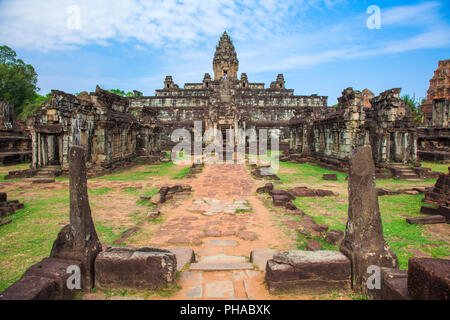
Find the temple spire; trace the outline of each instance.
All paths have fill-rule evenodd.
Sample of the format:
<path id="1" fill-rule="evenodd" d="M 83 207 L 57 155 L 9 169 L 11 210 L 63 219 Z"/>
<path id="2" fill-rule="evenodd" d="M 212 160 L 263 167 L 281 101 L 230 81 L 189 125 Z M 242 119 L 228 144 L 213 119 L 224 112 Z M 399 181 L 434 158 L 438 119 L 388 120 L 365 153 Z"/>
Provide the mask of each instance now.
<path id="1" fill-rule="evenodd" d="M 216 47 L 216 51 L 214 55 L 213 65 L 214 73 L 214 80 L 218 80 L 226 78 L 237 80 L 238 69 L 239 63 L 235 49 L 233 44 L 229 36 L 225 30 Z"/>

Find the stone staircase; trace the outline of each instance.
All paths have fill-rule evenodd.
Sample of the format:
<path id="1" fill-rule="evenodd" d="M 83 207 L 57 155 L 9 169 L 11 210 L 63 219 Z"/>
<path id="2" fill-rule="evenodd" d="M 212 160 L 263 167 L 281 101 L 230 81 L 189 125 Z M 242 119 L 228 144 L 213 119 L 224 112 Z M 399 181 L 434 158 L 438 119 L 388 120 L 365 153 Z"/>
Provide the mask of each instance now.
<path id="1" fill-rule="evenodd" d="M 264 273 L 256 270 L 253 264 L 248 262 L 250 257 L 224 254 L 227 248 L 239 246 L 238 242 L 233 240 L 224 240 L 210 240 L 206 243 L 206 247 L 198 252 L 197 256 L 197 261 L 189 266 L 188 271 L 181 271 L 180 278 L 182 289 L 179 298 L 188 299 L 212 299 L 251 300 L 255 300 L 255 283 L 261 282 Z"/>
<path id="2" fill-rule="evenodd" d="M 48 166 L 41 168 L 38 169 L 36 173 L 31 180 L 34 183 L 51 183 L 55 181 L 55 177 L 60 176 L 62 172 L 61 169 L 62 168 L 58 165 L 48 165 Z"/>
<path id="3" fill-rule="evenodd" d="M 420 182 L 425 180 L 421 178 L 420 178 L 414 170 L 409 167 L 405 166 L 395 166 L 391 168 L 391 169 L 394 175 L 395 180 L 396 179 L 409 181 L 413 181 Z"/>

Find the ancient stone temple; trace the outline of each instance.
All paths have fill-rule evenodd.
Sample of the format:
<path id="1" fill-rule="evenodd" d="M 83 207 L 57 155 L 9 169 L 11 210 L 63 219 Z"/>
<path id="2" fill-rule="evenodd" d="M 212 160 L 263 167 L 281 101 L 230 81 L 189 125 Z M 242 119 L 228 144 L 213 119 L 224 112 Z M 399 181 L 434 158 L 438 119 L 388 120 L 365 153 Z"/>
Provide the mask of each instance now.
<path id="1" fill-rule="evenodd" d="M 214 72 L 214 77 L 206 73 L 201 83 L 186 83 L 182 89 L 174 83 L 172 76 L 166 76 L 163 89 L 157 90 L 155 96 L 130 98 L 130 106 L 137 111 L 139 117 L 152 112 L 161 128 L 159 135 L 161 146 L 168 148 L 174 144 L 170 139 L 171 132 L 176 128 L 185 128 L 193 133 L 194 121 L 200 121 L 202 125 L 202 136 L 207 132 L 216 132 L 204 137 L 204 144 L 209 143 L 218 132 L 226 141 L 228 132 L 232 132 L 233 139 L 237 142 L 238 129 L 246 130 L 251 129 L 268 129 L 268 135 L 275 134 L 280 136 L 280 148 L 287 150 L 293 147 L 294 132 L 290 127 L 290 120 L 297 115 L 305 111 L 319 113 L 325 112 L 327 108 L 327 97 L 314 95 L 308 96 L 296 96 L 293 89 L 286 89 L 283 75 L 279 74 L 269 88 L 265 88 L 264 83 L 250 83 L 245 72 L 238 78 L 239 61 L 233 43 L 225 31 L 217 46 L 212 65 Z"/>
<path id="2" fill-rule="evenodd" d="M 107 168 L 116 163 L 132 159 L 139 155 L 149 154 L 158 147 L 152 138 L 155 127 L 154 121 L 148 121 L 144 124 L 140 123 L 130 110 L 129 100 L 101 89 L 97 87 L 96 91 L 90 94 L 84 93 L 76 96 L 59 91 L 53 90 L 49 101 L 43 104 L 42 108 L 32 117 L 27 120 L 31 131 L 33 152 L 32 163 L 32 168 L 36 169 L 51 166 L 58 166 L 64 171 L 68 171 L 68 154 L 70 146 L 75 145 L 83 146 L 86 151 L 86 159 L 88 168 L 95 167 L 102 167 Z"/>
<path id="3" fill-rule="evenodd" d="M 430 81 L 430 86 L 427 95 L 427 99 L 422 108 L 424 115 L 424 123 L 419 132 L 419 155 L 422 160 L 441 161 L 450 160 L 450 130 L 449 126 L 450 116 L 450 59 L 440 61 L 432 79 Z"/>
<path id="4" fill-rule="evenodd" d="M 425 115 L 425 123 L 436 127 L 443 126 L 448 126 L 449 119 L 448 100 L 450 100 L 450 59 L 439 61 L 438 67 L 434 72 L 432 79 L 430 79 L 430 86 L 427 93 L 427 97 L 426 101 L 422 107 L 422 109 Z M 447 101 L 447 103 L 442 103 L 443 101 Z"/>
<path id="5" fill-rule="evenodd" d="M 374 152 L 374 162 L 378 168 L 391 163 L 411 164 L 417 161 L 417 137 L 416 126 L 409 110 L 399 97 L 400 88 L 389 90 L 376 97 L 368 90 L 356 91 L 351 88 L 344 90 L 337 108 L 328 107 L 326 96 L 308 95 L 294 95 L 294 90 L 286 88 L 284 76 L 280 73 L 267 89 L 264 83 L 251 83 L 244 72 L 238 78 L 239 62 L 233 43 L 225 31 L 217 44 L 212 64 L 214 76 L 206 73 L 200 83 L 185 83 L 181 89 L 171 76 L 166 76 L 161 90 L 156 90 L 154 96 L 143 96 L 139 93 L 132 97 L 121 97 L 97 88 L 95 93 L 76 96 L 53 90 L 52 97 L 29 123 L 33 140 L 33 168 L 43 167 L 54 164 L 67 168 L 67 153 L 70 145 L 81 145 L 86 147 L 88 166 L 107 166 L 140 155 L 147 155 L 158 150 L 170 150 L 178 141 L 172 141 L 172 134 L 175 129 L 185 129 L 189 132 L 193 143 L 195 134 L 200 135 L 203 149 L 219 136 L 224 146 L 236 146 L 240 142 L 255 141 L 252 132 L 259 134 L 261 129 L 266 129 L 268 143 L 273 136 L 279 138 L 279 146 L 282 150 L 338 167 L 348 167 L 348 155 L 355 147 L 372 144 Z"/>
<path id="6" fill-rule="evenodd" d="M 378 96 L 370 99 L 373 95 L 369 90 L 362 92 L 347 88 L 342 93 L 337 108 L 328 108 L 324 113 L 312 112 L 305 109 L 290 121 L 295 133 L 294 148 L 303 155 L 312 157 L 327 164 L 337 167 L 347 167 L 349 154 L 356 147 L 366 145 L 372 145 L 374 150 L 373 155 L 376 167 L 384 167 L 392 163 L 409 163 L 414 164 L 417 160 L 417 140 L 416 125 L 409 109 L 399 96 L 400 89 L 393 89 L 385 91 Z M 371 106 L 367 107 L 369 100 Z"/>
<path id="7" fill-rule="evenodd" d="M 13 104 L 5 101 L 0 101 L 0 164 L 12 164 L 24 162 L 31 160 L 31 139 L 29 134 L 26 130 L 25 124 L 15 117 Z"/>

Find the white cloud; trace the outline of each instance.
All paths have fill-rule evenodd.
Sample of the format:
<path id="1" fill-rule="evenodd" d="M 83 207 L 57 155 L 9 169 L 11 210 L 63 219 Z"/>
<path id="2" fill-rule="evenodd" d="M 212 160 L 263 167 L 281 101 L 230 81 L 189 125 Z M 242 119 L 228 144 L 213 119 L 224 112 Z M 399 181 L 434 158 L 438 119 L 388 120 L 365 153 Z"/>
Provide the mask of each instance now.
<path id="1" fill-rule="evenodd" d="M 130 0 L 39 0 L 6 0 L 0 3 L 0 39 L 13 46 L 45 51 L 71 48 L 84 45 L 102 43 L 113 40 L 120 41 L 137 40 L 143 43 L 159 46 L 169 45 L 175 43 L 191 43 L 200 41 L 219 34 L 225 29 L 232 30 L 238 38 L 261 37 L 273 30 L 283 29 L 283 24 L 288 17 L 299 10 L 305 10 L 322 2 L 315 0 L 311 1 L 239 0 L 230 1 L 224 0 L 211 1 L 197 0 L 154 0 L 150 1 Z M 81 27 L 78 31 L 67 27 L 68 19 L 74 19 L 67 9 L 72 6 L 80 7 Z M 326 5 L 330 5 L 330 0 L 326 0 Z"/>
<path id="2" fill-rule="evenodd" d="M 399 6 L 391 8 L 385 9 L 381 8 L 382 18 L 382 24 L 385 26 L 406 25 L 405 24 L 413 25 L 426 24 L 430 24 L 434 25 L 439 18 L 439 14 L 440 2 L 428 2 L 415 5 Z"/>
<path id="3" fill-rule="evenodd" d="M 441 11 L 441 3 L 436 1 L 382 9 L 382 30 L 368 30 L 365 23 L 368 16 L 365 10 L 358 12 L 348 6 L 341 7 L 345 0 L 153 0 L 0 0 L 0 41 L 15 48 L 41 51 L 64 50 L 91 45 L 111 45 L 116 41 L 130 43 L 130 47 L 140 51 L 154 47 L 164 49 L 164 58 L 168 63 L 158 69 L 158 75 L 149 74 L 137 79 L 138 83 L 161 83 L 164 77 L 161 73 L 172 74 L 177 83 L 196 81 L 206 72 L 211 72 L 212 54 L 219 35 L 226 29 L 231 35 L 235 43 L 242 72 L 255 73 L 271 71 L 278 72 L 315 66 L 320 64 L 350 59 L 359 59 L 378 55 L 395 54 L 419 49 L 448 47 L 450 43 L 450 28 Z M 67 8 L 74 5 L 80 6 L 81 20 L 80 31 L 67 28 Z M 338 18 L 347 11 L 344 19 Z"/>

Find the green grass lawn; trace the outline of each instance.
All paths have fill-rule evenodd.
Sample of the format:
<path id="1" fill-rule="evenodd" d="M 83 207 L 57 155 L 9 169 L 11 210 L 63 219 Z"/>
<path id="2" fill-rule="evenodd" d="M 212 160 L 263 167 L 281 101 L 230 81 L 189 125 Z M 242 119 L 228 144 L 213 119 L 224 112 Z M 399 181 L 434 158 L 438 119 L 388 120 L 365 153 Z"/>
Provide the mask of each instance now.
<path id="1" fill-rule="evenodd" d="M 424 195 L 400 195 L 379 197 L 380 212 L 382 218 L 384 235 L 386 240 L 397 255 L 401 269 L 407 269 L 408 259 L 415 254 L 411 253 L 418 250 L 433 257 L 449 257 L 450 245 L 441 240 L 435 240 L 427 230 L 427 226 L 417 225 L 409 225 L 405 220 L 405 215 L 415 217 L 423 216 L 420 212 Z M 279 173 L 282 183 L 279 188 L 287 187 L 295 183 L 310 183 L 316 186 L 321 184 L 341 186 L 343 194 L 334 197 L 312 198 L 297 198 L 294 202 L 296 206 L 312 217 L 320 224 L 327 224 L 332 229 L 345 231 L 348 211 L 347 181 L 345 181 L 345 174 L 330 171 L 311 164 L 302 164 L 282 163 L 280 169 L 286 169 L 290 173 Z M 376 180 L 377 187 L 389 187 L 390 189 L 409 188 L 416 186 L 417 182 L 402 181 L 393 179 Z M 303 250 L 306 246 L 308 237 L 298 233 L 298 248 Z M 339 181 L 324 181 L 321 176 L 326 173 L 337 173 Z M 339 249 L 328 244 L 320 238 L 314 238 L 322 244 L 323 249 Z M 427 184 L 431 186 L 437 181 L 432 179 L 420 183 Z"/>
<path id="2" fill-rule="evenodd" d="M 9 217 L 13 222 L 0 228 L 0 292 L 19 279 L 28 267 L 49 255 L 53 243 L 59 231 L 69 220 L 69 190 L 57 190 L 35 189 L 25 194 L 23 189 L 18 188 L 7 193 L 10 200 L 18 199 L 26 206 Z M 402 269 L 406 269 L 408 258 L 413 255 L 412 251 L 419 250 L 433 257 L 448 257 L 449 243 L 434 239 L 427 226 L 408 225 L 402 215 L 420 216 L 419 212 L 423 195 L 397 195 L 379 197 L 380 208 L 386 240 L 397 254 Z M 313 216 L 318 223 L 330 225 L 330 229 L 345 230 L 348 206 L 346 191 L 347 187 L 346 174 L 337 172 L 339 181 L 323 181 L 322 175 L 328 173 L 337 173 L 309 164 L 296 164 L 281 162 L 279 175 L 282 183 L 276 188 L 284 188 L 294 184 L 330 185 L 345 191 L 336 197 L 313 198 L 297 198 L 294 203 L 309 215 Z M 114 188 L 107 184 L 99 188 L 89 188 L 89 197 L 94 216 L 97 208 L 114 192 L 118 195 L 135 198 L 139 210 L 127 213 L 127 221 L 137 225 L 142 222 L 148 209 L 152 207 L 151 203 L 140 199 L 141 195 L 153 196 L 159 189 L 155 187 L 137 188 L 128 185 L 123 189 Z M 142 165 L 102 177 L 93 179 L 99 181 L 129 182 L 131 181 L 156 180 L 161 178 L 174 180 L 183 178 L 189 171 L 189 166 L 176 166 L 170 162 L 157 165 Z M 128 228 L 95 219 L 95 224 L 101 243 L 112 244 Z M 377 186 L 404 187 L 412 187 L 418 183 L 390 179 L 377 181 Z M 16 166 L 0 167 L 0 190 L 4 182 L 3 177 L 10 171 L 27 169 L 29 163 Z M 307 239 L 298 234 L 298 248 L 304 248 Z M 327 244 L 323 240 L 318 239 L 322 244 L 324 249 L 337 249 Z M 424 183 L 432 185 L 436 180 L 430 180 Z M 438 165 L 444 171 L 443 165 Z"/>
<path id="3" fill-rule="evenodd" d="M 9 217 L 13 222 L 0 228 L 0 293 L 21 277 L 28 267 L 49 256 L 53 243 L 62 227 L 69 222 L 69 190 L 56 190 L 34 189 L 31 194 L 23 193 L 23 189 L 18 188 L 8 192 L 8 199 L 19 200 L 26 206 Z M 95 179 L 111 181 L 125 182 L 156 179 L 162 177 L 167 177 L 171 179 L 182 179 L 189 171 L 189 166 L 176 166 L 171 163 L 164 163 L 159 165 L 143 165 Z M 153 195 L 160 189 L 155 187 L 140 189 L 130 187 L 122 190 L 123 194 L 136 198 L 136 204 L 143 209 L 127 213 L 127 220 L 136 225 L 144 221 L 147 212 L 152 206 L 151 201 L 140 200 L 141 195 Z M 101 242 L 110 245 L 124 233 L 129 227 L 113 225 L 109 222 L 94 219 L 97 232 Z M 88 190 L 92 213 L 95 217 L 96 207 L 102 203 L 107 195 L 118 190 L 111 187 L 88 188 Z M 12 166 L 0 166 L 0 189 L 2 189 L 2 183 L 14 182 L 14 180 L 3 181 L 3 177 L 10 171 L 27 169 L 30 164 L 23 164 Z"/>
<path id="4" fill-rule="evenodd" d="M 11 171 L 16 171 L 30 169 L 30 163 L 22 163 L 24 164 L 19 164 L 7 166 L 0 166 L 0 182 L 3 181 L 8 181 L 12 182 L 17 181 L 21 181 L 21 179 L 19 179 L 5 180 L 4 177 Z"/>
<path id="5" fill-rule="evenodd" d="M 438 172 L 447 173 L 449 172 L 448 168 L 450 167 L 450 164 L 445 164 L 429 162 L 422 162 L 421 165 L 425 168 L 429 168 L 433 171 Z"/>
<path id="6" fill-rule="evenodd" d="M 124 170 L 108 175 L 97 178 L 99 179 L 111 181 L 129 181 L 146 180 L 150 180 L 154 177 L 159 177 L 166 176 L 172 179 L 179 179 L 188 174 L 189 170 L 189 166 L 178 166 L 170 162 L 154 165 L 143 165 L 138 167 L 134 169 L 128 169 Z"/>
<path id="7" fill-rule="evenodd" d="M 321 177 L 325 174 L 329 174 L 336 173 L 338 177 L 338 181 L 333 181 L 333 183 L 347 183 L 345 179 L 347 174 L 324 169 L 316 165 L 312 164 L 298 164 L 287 162 L 280 162 L 279 171 L 277 174 L 283 184 L 302 183 L 317 184 L 325 182 Z"/>

